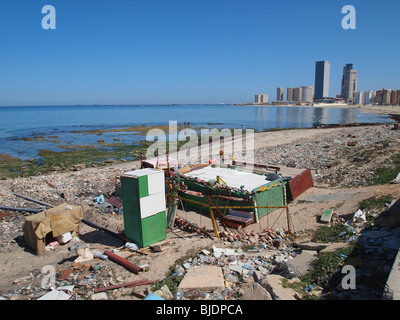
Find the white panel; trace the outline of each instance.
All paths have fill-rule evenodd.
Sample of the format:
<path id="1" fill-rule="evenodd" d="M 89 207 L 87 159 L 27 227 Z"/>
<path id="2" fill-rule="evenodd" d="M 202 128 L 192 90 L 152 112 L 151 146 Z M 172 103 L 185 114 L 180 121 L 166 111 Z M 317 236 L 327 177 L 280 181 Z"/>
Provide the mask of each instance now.
<path id="1" fill-rule="evenodd" d="M 124 175 L 132 176 L 133 177 L 137 177 L 147 175 L 156 174 L 159 172 L 161 172 L 161 170 L 150 168 L 144 168 L 146 169 L 141 169 L 128 172 L 124 173 Z"/>
<path id="2" fill-rule="evenodd" d="M 164 172 L 161 170 L 157 170 L 157 172 L 154 172 L 148 175 L 148 191 L 149 195 L 155 194 L 158 193 L 165 193 L 165 187 Z"/>
<path id="3" fill-rule="evenodd" d="M 145 218 L 166 210 L 165 195 L 164 191 L 163 193 L 157 193 L 140 199 L 141 219 Z"/>

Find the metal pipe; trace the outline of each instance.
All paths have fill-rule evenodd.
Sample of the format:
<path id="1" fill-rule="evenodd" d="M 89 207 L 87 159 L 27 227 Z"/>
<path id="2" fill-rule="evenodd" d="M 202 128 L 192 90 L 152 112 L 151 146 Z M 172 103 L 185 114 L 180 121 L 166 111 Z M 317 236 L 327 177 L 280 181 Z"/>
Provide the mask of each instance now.
<path id="1" fill-rule="evenodd" d="M 104 253 L 105 254 L 113 261 L 119 264 L 129 270 L 137 274 L 140 272 L 138 271 L 142 271 L 142 268 L 123 258 L 111 252 L 112 251 L 105 250 Z"/>
<path id="2" fill-rule="evenodd" d="M 125 238 L 125 237 L 107 229 L 96 224 L 85 219 L 83 219 L 80 221 L 87 225 L 94 228 L 109 234 L 125 242 L 130 241 L 129 239 Z"/>
<path id="3" fill-rule="evenodd" d="M 123 287 L 132 287 L 145 285 L 152 284 L 158 282 L 158 280 L 152 281 L 154 280 L 141 279 L 143 280 L 132 281 L 134 282 L 129 282 L 121 284 L 114 285 L 106 287 L 98 288 L 94 291 L 97 293 L 98 292 L 102 292 L 110 290 L 117 289 Z"/>
<path id="4" fill-rule="evenodd" d="M 39 203 L 37 204 L 43 205 L 49 207 L 55 207 L 52 205 L 39 200 L 25 196 L 14 192 L 12 193 L 16 196 L 32 202 Z"/>
<path id="5" fill-rule="evenodd" d="M 4 206 L 0 206 L 0 209 L 3 210 L 16 211 L 25 212 L 34 213 L 38 213 L 44 210 L 42 209 L 36 209 L 22 208 L 8 207 Z"/>

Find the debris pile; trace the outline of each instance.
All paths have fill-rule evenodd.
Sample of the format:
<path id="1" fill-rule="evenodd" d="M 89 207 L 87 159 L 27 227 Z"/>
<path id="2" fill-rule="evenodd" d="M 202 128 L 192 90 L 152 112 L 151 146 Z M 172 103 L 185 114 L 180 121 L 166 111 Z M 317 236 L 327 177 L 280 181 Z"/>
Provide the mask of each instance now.
<path id="1" fill-rule="evenodd" d="M 314 181 L 319 184 L 333 185 L 341 187 L 360 186 L 365 186 L 369 184 L 369 180 L 373 178 L 377 169 L 390 164 L 384 160 L 390 158 L 393 149 L 396 145 L 399 137 L 399 131 L 386 126 L 363 127 L 353 128 L 342 128 L 342 130 L 333 132 L 328 136 L 324 136 L 322 130 L 321 137 L 317 140 L 302 141 L 301 143 L 293 143 L 272 147 L 257 149 L 255 153 L 255 163 L 267 163 L 273 165 L 302 168 L 309 168 L 315 172 Z M 357 131 L 357 135 L 353 134 Z"/>

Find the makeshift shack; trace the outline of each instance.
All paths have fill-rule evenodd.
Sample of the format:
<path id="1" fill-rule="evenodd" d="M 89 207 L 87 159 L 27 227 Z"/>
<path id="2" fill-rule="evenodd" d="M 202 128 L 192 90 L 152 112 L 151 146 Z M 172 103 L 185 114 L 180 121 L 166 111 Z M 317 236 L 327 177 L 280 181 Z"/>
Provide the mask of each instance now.
<path id="1" fill-rule="evenodd" d="M 69 232 L 73 232 L 79 228 L 80 222 L 83 218 L 82 206 L 75 206 L 67 204 L 63 204 L 56 207 L 26 217 L 23 224 L 24 239 L 27 244 L 36 251 L 37 255 L 41 255 L 45 252 L 47 243 L 55 238 L 60 237 Z"/>
<path id="2" fill-rule="evenodd" d="M 280 207 L 285 207 L 287 199 L 286 189 L 287 181 L 281 178 L 271 180 L 267 180 L 267 174 L 247 171 L 234 167 L 222 167 L 215 165 L 211 165 L 179 175 L 181 187 L 179 194 L 183 199 L 189 200 L 185 204 L 188 208 L 202 210 L 203 205 L 225 206 L 229 207 L 234 206 L 236 210 L 221 209 L 222 213 L 229 219 L 247 225 L 257 220 Z M 253 208 L 255 207 L 265 207 L 263 208 Z"/>

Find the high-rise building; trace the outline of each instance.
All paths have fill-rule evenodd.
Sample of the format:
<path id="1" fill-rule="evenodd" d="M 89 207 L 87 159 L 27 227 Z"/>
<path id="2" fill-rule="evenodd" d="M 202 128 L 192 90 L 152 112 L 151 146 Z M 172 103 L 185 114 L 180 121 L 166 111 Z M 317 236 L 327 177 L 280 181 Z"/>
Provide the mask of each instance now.
<path id="1" fill-rule="evenodd" d="M 355 95 L 357 91 L 357 70 L 353 70 L 353 64 L 348 64 L 344 67 L 343 71 L 343 74 L 341 90 L 341 97 L 347 99 L 345 100 L 349 103 L 353 103 L 355 100 Z"/>
<path id="2" fill-rule="evenodd" d="M 264 94 L 259 94 L 255 95 L 255 103 L 258 104 L 264 104 L 268 103 L 268 95 Z"/>
<path id="3" fill-rule="evenodd" d="M 297 102 L 300 102 L 302 99 L 302 87 L 298 87 L 294 89 L 293 100 Z"/>
<path id="4" fill-rule="evenodd" d="M 397 105 L 398 103 L 398 94 L 397 90 L 392 90 L 391 95 L 391 105 Z"/>
<path id="5" fill-rule="evenodd" d="M 390 105 L 391 103 L 391 94 L 392 90 L 388 89 L 383 89 L 382 96 L 382 104 L 385 105 Z"/>
<path id="6" fill-rule="evenodd" d="M 375 103 L 381 105 L 388 105 L 392 104 L 391 97 L 392 99 L 392 90 L 384 88 L 383 89 L 377 90 L 376 93 L 375 99 Z"/>
<path id="7" fill-rule="evenodd" d="M 375 91 L 369 90 L 364 93 L 364 99 L 363 104 L 367 105 L 371 105 L 374 104 L 375 95 Z"/>
<path id="8" fill-rule="evenodd" d="M 287 90 L 287 101 L 293 101 L 293 88 L 288 87 Z"/>
<path id="9" fill-rule="evenodd" d="M 323 99 L 329 97 L 329 89 L 330 67 L 330 61 L 317 61 L 316 63 L 315 76 L 315 99 Z"/>
<path id="10" fill-rule="evenodd" d="M 397 94 L 397 105 L 400 105 L 400 90 L 396 90 Z"/>
<path id="11" fill-rule="evenodd" d="M 279 88 L 277 88 L 277 101 L 283 101 L 283 93 L 284 89 L 281 87 Z"/>
<path id="12" fill-rule="evenodd" d="M 311 86 L 303 86 L 301 87 L 302 91 L 301 101 L 309 103 L 312 103 L 313 101 L 313 87 Z"/>
<path id="13" fill-rule="evenodd" d="M 375 104 L 382 105 L 383 91 L 384 90 L 377 90 L 375 94 L 375 98 L 374 100 Z"/>
<path id="14" fill-rule="evenodd" d="M 365 94 L 367 94 L 363 91 L 358 91 L 357 93 L 356 91 L 355 100 L 355 104 L 364 104 Z"/>

